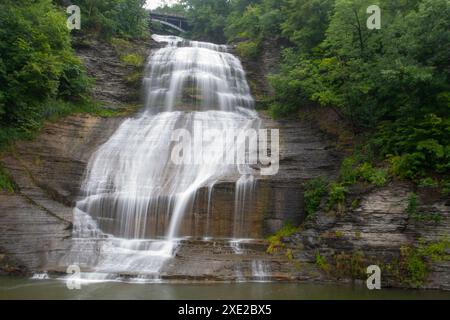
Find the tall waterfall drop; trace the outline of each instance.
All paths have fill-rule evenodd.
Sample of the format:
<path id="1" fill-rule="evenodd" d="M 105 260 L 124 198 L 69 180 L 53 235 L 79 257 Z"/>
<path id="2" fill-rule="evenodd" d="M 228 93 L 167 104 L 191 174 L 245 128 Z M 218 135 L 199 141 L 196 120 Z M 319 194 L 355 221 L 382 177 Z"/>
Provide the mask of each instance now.
<path id="1" fill-rule="evenodd" d="M 254 181 L 254 169 L 247 165 L 238 165 L 222 161 L 223 153 L 218 146 L 224 145 L 222 137 L 218 135 L 205 140 L 201 133 L 210 130 L 243 130 L 249 128 L 259 129 L 260 124 L 241 63 L 236 57 L 227 52 L 227 47 L 203 42 L 188 41 L 178 37 L 153 35 L 155 41 L 166 43 L 165 47 L 154 52 L 149 59 L 144 83 L 146 106 L 136 117 L 125 120 L 109 140 L 97 150 L 90 160 L 82 190 L 82 199 L 78 201 L 74 210 L 74 227 L 71 253 L 65 257 L 65 264 L 78 264 L 96 279 L 126 274 L 140 276 L 157 276 L 165 262 L 174 255 L 180 236 L 180 226 L 186 213 L 191 210 L 199 188 L 211 188 L 219 181 L 234 181 L 236 185 L 236 204 L 229 204 L 235 207 L 234 230 L 229 238 L 245 237 L 245 228 L 242 224 L 242 207 L 246 188 L 252 188 Z M 192 133 L 191 154 L 195 157 L 201 155 L 206 162 L 184 162 L 176 165 L 171 158 L 174 148 L 173 133 L 180 128 Z M 234 154 L 242 145 L 232 143 L 227 145 L 227 153 Z"/>

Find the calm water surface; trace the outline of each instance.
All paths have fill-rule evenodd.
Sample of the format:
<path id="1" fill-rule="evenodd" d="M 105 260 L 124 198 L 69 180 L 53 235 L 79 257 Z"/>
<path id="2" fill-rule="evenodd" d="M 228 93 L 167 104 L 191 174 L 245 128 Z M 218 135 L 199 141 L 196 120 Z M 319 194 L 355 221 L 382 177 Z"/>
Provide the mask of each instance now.
<path id="1" fill-rule="evenodd" d="M 345 299 L 400 299 L 404 300 L 419 299 L 433 299 L 450 300 L 450 292 L 406 290 L 388 289 L 377 291 L 370 291 L 360 286 L 345 286 L 310 284 L 286 283 L 241 283 L 185 284 L 162 283 L 152 284 L 143 284 L 116 282 L 112 282 L 83 285 L 81 290 L 71 290 L 67 289 L 65 282 L 56 280 L 36 280 L 21 278 L 0 277 L 0 299 L 117 299 L 174 300 L 178 299 L 201 300 L 207 300 L 211 299 L 218 300 L 262 300 L 266 299 L 279 300 L 302 300 L 311 299 L 315 300 L 330 299 L 334 300 Z"/>

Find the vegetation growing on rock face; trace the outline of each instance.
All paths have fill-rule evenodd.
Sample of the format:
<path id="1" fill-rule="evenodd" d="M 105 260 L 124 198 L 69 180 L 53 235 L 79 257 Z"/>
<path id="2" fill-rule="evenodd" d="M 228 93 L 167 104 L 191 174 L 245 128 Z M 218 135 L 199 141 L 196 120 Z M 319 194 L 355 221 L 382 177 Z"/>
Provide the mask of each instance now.
<path id="1" fill-rule="evenodd" d="M 269 110 L 274 117 L 283 117 L 295 114 L 305 105 L 325 106 L 335 108 L 351 125 L 356 132 L 365 131 L 369 133 L 367 140 L 373 148 L 376 162 L 389 160 L 392 173 L 398 177 L 410 179 L 417 182 L 432 176 L 444 190 L 450 190 L 450 114 L 449 103 L 450 19 L 450 6 L 448 0 L 420 0 L 404 2 L 381 0 L 377 2 L 382 12 L 381 30 L 369 30 L 366 26 L 367 15 L 366 10 L 373 3 L 368 0 L 238 0 L 225 1 L 185 0 L 187 12 L 198 19 L 192 21 L 195 36 L 209 38 L 225 38 L 229 41 L 238 42 L 242 56 L 257 57 L 263 41 L 267 40 L 281 44 L 285 47 L 279 72 L 268 77 L 276 93 L 271 99 Z M 384 185 L 386 173 L 369 167 L 370 162 L 362 167 L 362 178 L 376 185 Z"/>
<path id="2" fill-rule="evenodd" d="M 383 187 L 387 183 L 389 175 L 388 169 L 384 168 L 376 168 L 369 162 L 360 154 L 356 152 L 353 156 L 348 157 L 344 159 L 341 166 L 340 175 L 340 180 L 344 186 L 350 186 L 358 182 L 363 182 L 379 187 Z"/>
<path id="3" fill-rule="evenodd" d="M 343 213 L 345 202 L 347 192 L 348 194 L 348 189 L 340 183 L 335 183 L 335 182 L 330 185 L 327 206 L 327 210 L 329 210 L 336 209 L 338 213 Z"/>
<path id="4" fill-rule="evenodd" d="M 135 88 L 139 88 L 143 77 L 144 70 L 146 58 L 146 52 L 137 49 L 136 46 L 132 42 L 122 38 L 112 38 L 110 41 L 120 59 L 122 63 L 132 70 L 126 77 L 125 80 L 128 85 Z"/>
<path id="5" fill-rule="evenodd" d="M 105 110 L 90 99 L 90 91 L 93 81 L 86 74 L 85 68 L 72 49 L 70 32 L 67 27 L 67 17 L 64 1 L 38 0 L 27 0 L 21 1 L 5 0 L 0 3 L 0 84 L 0 149 L 17 139 L 30 138 L 41 126 L 46 119 L 54 119 L 76 112 L 87 112 L 107 117 L 113 112 Z M 147 30 L 147 14 L 143 7 L 145 0 L 81 0 L 76 3 L 81 7 L 82 19 L 82 30 L 72 30 L 73 33 L 92 36 L 97 35 L 107 38 L 114 36 L 127 37 L 141 37 Z M 132 65 L 142 65 L 141 58 L 130 55 L 124 58 L 124 63 Z"/>
<path id="6" fill-rule="evenodd" d="M 326 257 L 321 255 L 319 252 L 316 252 L 315 259 L 315 263 L 318 268 L 327 273 L 330 271 L 330 266 L 328 262 Z"/>
<path id="7" fill-rule="evenodd" d="M 344 212 L 346 199 L 349 192 L 349 188 L 358 182 L 365 182 L 373 186 L 381 187 L 386 184 L 388 177 L 388 173 L 387 169 L 379 168 L 375 168 L 369 163 L 358 160 L 356 156 L 345 158 L 341 167 L 339 180 L 335 182 L 329 183 L 323 178 L 313 179 L 306 183 L 304 193 L 305 211 L 307 216 L 310 217 L 319 210 L 322 200 L 326 198 L 326 211 L 336 210 L 339 213 Z M 353 210 L 359 203 L 358 199 L 353 199 L 351 205 Z"/>
<path id="8" fill-rule="evenodd" d="M 319 208 L 323 198 L 324 198 L 327 193 L 327 183 L 324 178 L 320 177 L 312 180 L 307 183 L 305 187 L 304 198 L 306 215 L 309 217 L 315 214 Z"/>
<path id="9" fill-rule="evenodd" d="M 267 253 L 271 254 L 275 252 L 280 249 L 284 249 L 285 248 L 285 244 L 283 243 L 283 239 L 293 235 L 294 234 L 298 231 L 298 227 L 296 227 L 289 223 L 286 223 L 283 228 L 278 231 L 273 235 L 269 236 L 267 239 L 269 243 L 268 250 L 267 248 Z M 288 251 L 286 252 L 287 256 L 292 256 L 292 251 Z"/>
<path id="10" fill-rule="evenodd" d="M 446 237 L 440 241 L 428 243 L 423 240 L 422 239 L 417 247 L 407 246 L 403 246 L 401 249 L 400 259 L 396 262 L 390 264 L 387 268 L 399 281 L 412 287 L 419 287 L 423 285 L 431 271 L 431 264 L 435 262 L 448 261 L 450 260 L 450 256 L 448 253 L 450 249 L 450 242 Z"/>
<path id="11" fill-rule="evenodd" d="M 14 192 L 15 188 L 15 184 L 14 183 L 11 179 L 9 175 L 5 169 L 0 165 L 0 190 L 6 191 L 11 193 Z"/>
<path id="12" fill-rule="evenodd" d="M 341 252 L 333 257 L 334 262 L 333 269 L 333 273 L 337 278 L 341 278 L 360 279 L 365 280 L 367 277 L 366 269 L 367 271 L 367 262 L 365 261 L 364 252 L 356 250 L 354 252 L 348 253 Z"/>
<path id="13" fill-rule="evenodd" d="M 257 43 L 253 41 L 244 41 L 246 42 L 242 42 L 238 43 L 236 49 L 240 57 L 242 57 L 248 59 L 256 59 L 259 53 L 258 43 Z"/>
<path id="14" fill-rule="evenodd" d="M 419 200 L 420 200 L 417 194 L 415 193 L 410 193 L 407 198 L 408 204 L 407 203 L 406 213 L 408 214 L 409 218 L 417 222 L 425 221 L 429 221 L 440 222 L 443 218 L 441 214 L 435 213 L 421 212 L 419 209 Z"/>
<path id="15" fill-rule="evenodd" d="M 64 11 L 58 9 L 48 0 L 31 1 L 27 0 L 19 2 L 6 0 L 0 4 L 0 81 L 2 85 L 0 89 L 0 110 L 1 138 L 0 145 L 12 137 L 4 132 L 12 132 L 18 136 L 20 132 L 29 133 L 39 128 L 49 111 L 48 106 L 56 101 L 76 104 L 86 102 L 89 85 L 89 80 L 80 61 L 76 58 L 72 49 Z"/>
<path id="16" fill-rule="evenodd" d="M 147 0 L 79 0 L 74 3 L 80 7 L 82 14 L 82 28 L 80 32 L 84 34 L 87 33 L 95 34 L 101 37 L 108 38 L 115 36 L 130 38 L 137 38 L 142 37 L 147 33 L 148 27 L 148 18 L 147 13 L 143 8 Z"/>

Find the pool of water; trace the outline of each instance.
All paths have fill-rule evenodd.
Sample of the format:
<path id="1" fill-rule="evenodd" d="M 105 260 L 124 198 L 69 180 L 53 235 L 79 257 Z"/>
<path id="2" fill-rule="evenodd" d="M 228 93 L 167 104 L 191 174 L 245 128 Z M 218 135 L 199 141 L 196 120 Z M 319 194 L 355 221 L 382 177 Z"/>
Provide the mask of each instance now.
<path id="1" fill-rule="evenodd" d="M 399 299 L 403 300 L 422 299 L 431 299 L 450 300 L 450 292 L 413 290 L 384 289 L 377 291 L 371 291 L 361 286 L 346 286 L 291 283 L 228 283 L 198 284 L 164 283 L 144 284 L 116 282 L 93 283 L 82 286 L 80 290 L 69 290 L 65 282 L 57 280 L 39 280 L 23 278 L 0 277 L 0 299 L 109 299 L 118 300 L 127 299 L 150 300 L 267 300 L 329 300 L 356 299 L 360 300 L 379 299 Z"/>

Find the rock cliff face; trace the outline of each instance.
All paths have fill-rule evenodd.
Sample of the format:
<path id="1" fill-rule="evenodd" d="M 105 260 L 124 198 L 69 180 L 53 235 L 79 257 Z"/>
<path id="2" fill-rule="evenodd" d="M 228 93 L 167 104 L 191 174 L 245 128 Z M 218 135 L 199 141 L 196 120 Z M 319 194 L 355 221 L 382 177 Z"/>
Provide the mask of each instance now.
<path id="1" fill-rule="evenodd" d="M 368 192 L 361 199 L 360 205 L 356 208 L 340 214 L 332 212 L 319 212 L 312 220 L 307 222 L 299 233 L 287 240 L 287 244 L 294 250 L 294 258 L 304 264 L 316 264 L 317 254 L 324 258 L 330 270 L 321 270 L 323 279 L 348 281 L 352 278 L 366 279 L 366 268 L 371 265 L 379 265 L 382 271 L 382 287 L 395 286 L 408 286 L 408 268 L 402 265 L 402 250 L 419 246 L 421 239 L 427 243 L 438 243 L 450 235 L 450 204 L 448 199 L 440 198 L 419 208 L 424 211 L 438 213 L 442 216 L 442 220 L 438 222 L 418 222 L 410 218 L 406 212 L 408 195 L 411 191 L 411 186 L 404 183 L 394 182 L 385 187 Z M 422 288 L 450 290 L 450 262 L 445 260 L 430 263 L 430 269 L 422 284 Z M 298 272 L 299 277 L 305 276 L 303 272 Z M 427 195 L 418 193 L 423 197 Z"/>
<path id="2" fill-rule="evenodd" d="M 411 283 L 410 274 L 404 252 L 448 240 L 450 236 L 450 198 L 441 194 L 435 190 L 414 190 L 413 186 L 403 182 L 395 181 L 383 188 L 362 186 L 351 195 L 360 203 L 352 210 L 350 203 L 344 213 L 326 212 L 318 212 L 315 217 L 306 221 L 297 234 L 284 240 L 285 247 L 282 251 L 293 253 L 289 262 L 295 266 L 290 276 L 298 280 L 313 281 L 351 281 L 357 279 L 367 279 L 366 268 L 370 265 L 379 265 L 382 270 L 382 286 L 408 287 L 412 285 L 430 289 L 450 290 L 450 264 L 449 260 L 435 261 L 429 257 L 424 257 L 426 272 L 422 283 Z M 337 172 L 336 160 L 351 149 L 353 137 L 345 131 L 345 125 L 332 110 L 316 110 L 309 107 L 304 107 L 301 115 L 302 121 L 293 126 L 288 139 L 292 141 L 302 141 L 306 144 L 298 145 L 284 144 L 290 147 L 283 160 L 284 171 L 280 176 L 292 189 L 295 185 L 299 186 L 300 193 L 287 195 L 286 198 L 303 199 L 301 184 L 312 177 L 321 176 L 335 179 Z M 250 83 L 257 87 L 256 95 L 260 97 L 270 97 L 273 92 L 267 81 L 266 75 L 271 72 L 276 72 L 276 66 L 280 53 L 280 47 L 269 43 L 262 46 L 263 50 L 257 62 L 243 60 Z M 407 215 L 408 195 L 414 191 L 418 193 L 421 205 L 418 211 L 438 214 L 442 219 L 437 222 L 416 221 Z M 301 163 L 294 161 L 289 167 L 289 152 L 295 153 L 297 158 L 303 156 L 307 161 Z M 317 139 L 323 142 L 333 140 L 329 146 L 323 145 L 325 152 L 318 152 Z M 319 138 L 321 132 L 327 132 L 328 139 Z M 281 227 L 281 220 L 276 220 L 276 227 Z M 307 142 L 311 142 L 311 147 L 307 148 Z M 272 191 L 278 188 L 272 184 Z M 319 256 L 323 263 L 317 262 Z M 273 210 L 278 213 L 283 210 Z M 446 254 L 450 254 L 447 247 Z M 314 131 L 314 136 L 309 135 Z"/>
<path id="3" fill-rule="evenodd" d="M 1 163 L 9 172 L 19 191 L 12 194 L 0 190 L 0 272 L 13 273 L 21 273 L 45 269 L 49 266 L 55 266 L 70 244 L 72 229 L 72 209 L 78 195 L 86 166 L 91 155 L 99 146 L 107 140 L 124 119 L 118 118 L 103 118 L 86 115 L 74 115 L 54 123 L 47 124 L 37 138 L 33 141 L 18 142 L 11 151 L 0 156 Z M 126 86 L 125 77 L 131 71 L 122 65 L 115 50 L 111 45 L 93 40 L 76 39 L 77 53 L 85 64 L 89 75 L 96 79 L 93 94 L 94 98 L 112 109 L 123 108 L 125 104 L 136 103 L 136 94 L 128 94 L 135 91 Z M 144 46 L 144 50 L 149 50 L 149 46 Z"/>
<path id="4" fill-rule="evenodd" d="M 450 233 L 449 199 L 439 198 L 432 199 L 423 193 L 424 210 L 440 212 L 443 218 L 439 223 L 411 221 L 405 211 L 410 185 L 394 182 L 384 188 L 365 191 L 358 207 L 341 214 L 319 212 L 314 219 L 308 220 L 300 232 L 285 240 L 285 247 L 272 254 L 266 254 L 267 243 L 261 239 L 281 228 L 286 220 L 299 225 L 304 219 L 303 193 L 305 181 L 322 175 L 331 179 L 336 177 L 342 155 L 335 147 L 335 141 L 331 140 L 318 129 L 315 123 L 304 120 L 274 121 L 261 112 L 265 127 L 280 129 L 281 149 L 280 171 L 278 175 L 258 181 L 251 206 L 247 206 L 245 214 L 249 236 L 261 240 L 232 243 L 223 239 L 233 233 L 230 228 L 234 212 L 234 184 L 226 182 L 217 184 L 212 192 L 211 234 L 215 239 L 201 239 L 208 223 L 207 190 L 200 190 L 193 211 L 184 218 L 182 233 L 193 237 L 180 243 L 176 257 L 163 268 L 162 278 L 176 280 L 254 280 L 345 281 L 362 266 L 377 264 L 386 267 L 400 257 L 400 247 L 417 245 L 419 237 L 435 242 Z M 69 248 L 72 229 L 72 212 L 89 158 L 96 149 L 107 140 L 124 119 L 120 118 L 102 118 L 85 115 L 75 115 L 46 126 L 36 140 L 17 143 L 13 151 L 3 155 L 0 160 L 19 188 L 15 194 L 0 192 L 0 272 L 21 274 L 36 271 L 61 271 L 58 261 Z M 95 48 L 84 47 L 79 51 L 91 74 L 99 76 L 95 96 L 114 108 L 123 105 L 123 69 L 111 48 L 102 50 L 100 45 Z M 450 265 L 448 261 L 433 263 L 424 287 L 450 290 Z M 404 286 L 393 274 L 383 277 L 383 285 Z M 250 77 L 256 76 L 258 82 L 264 82 L 261 74 L 246 64 Z M 331 266 L 329 270 L 316 263 L 318 253 Z M 270 65 L 266 65 L 264 71 L 273 68 L 272 61 L 266 59 Z M 110 62 L 103 66 L 103 59 Z M 355 261 L 351 265 L 344 261 Z"/>
<path id="5" fill-rule="evenodd" d="M 93 152 L 110 137 L 124 119 L 118 118 L 103 118 L 86 115 L 74 115 L 54 123 L 47 124 L 36 140 L 17 143 L 13 151 L 2 156 L 1 162 L 11 175 L 18 188 L 17 192 L 13 194 L 2 192 L 0 206 L 0 265 L 5 272 L 22 272 L 40 270 L 59 270 L 58 261 L 70 245 L 72 221 L 72 209 L 76 200 L 88 161 Z M 266 127 L 280 129 L 281 143 L 281 157 L 280 174 L 265 180 L 258 181 L 252 203 L 246 206 L 244 214 L 248 237 L 257 239 L 276 231 L 288 220 L 298 224 L 303 218 L 303 181 L 319 175 L 333 175 L 339 162 L 338 155 L 330 151 L 330 144 L 320 132 L 297 121 L 274 122 L 262 113 Z M 85 64 L 90 75 L 97 79 L 93 94 L 96 99 L 113 109 L 121 108 L 135 98 L 129 95 L 130 90 L 124 80 L 129 70 L 122 65 L 114 48 L 107 44 L 93 40 L 77 39 L 77 53 Z M 230 246 L 229 242 L 188 241 L 181 245 L 176 259 L 169 265 L 166 273 L 166 277 L 198 277 L 199 273 L 187 271 L 199 265 L 208 254 L 197 255 L 192 253 L 207 250 L 212 246 L 217 267 L 210 270 L 212 277 L 226 279 L 232 277 L 230 271 L 239 259 L 243 259 L 249 263 L 240 264 L 241 271 L 247 279 L 251 275 L 249 258 L 259 254 L 261 262 L 266 259 L 280 266 L 280 258 L 286 260 L 283 254 L 277 257 L 265 256 L 265 244 L 260 243 L 246 250 L 246 255 L 239 254 L 230 260 Z M 207 190 L 200 190 L 193 211 L 185 217 L 181 233 L 194 239 L 205 235 L 206 224 L 210 226 L 210 235 L 216 239 L 233 236 L 232 224 L 234 217 L 235 183 L 223 182 L 215 186 L 211 195 L 212 205 L 208 214 L 206 197 Z M 192 265 L 184 270 L 183 265 Z M 150 43 L 150 47 L 155 47 L 155 43 Z"/>
<path id="6" fill-rule="evenodd" d="M 159 47 L 159 44 L 151 40 L 139 40 L 131 41 L 125 44 L 118 44 L 115 46 L 107 42 L 98 40 L 94 38 L 74 38 L 74 45 L 77 55 L 83 62 L 87 70 L 88 75 L 96 81 L 92 91 L 92 98 L 101 103 L 107 108 L 112 109 L 118 109 L 140 103 L 140 86 L 130 82 L 128 79 L 136 70 L 136 66 L 127 65 L 119 57 L 131 53 L 138 56 L 147 57 L 153 48 Z"/>
<path id="7" fill-rule="evenodd" d="M 16 259 L 19 263 L 3 265 L 3 269 L 11 271 L 15 268 L 27 270 L 37 270 L 57 268 L 57 261 L 70 244 L 72 213 L 73 206 L 76 201 L 88 160 L 94 151 L 107 140 L 122 121 L 120 118 L 100 118 L 87 115 L 75 115 L 52 124 L 48 124 L 36 140 L 18 143 L 12 152 L 2 157 L 2 164 L 10 173 L 19 190 L 15 194 L 1 193 L 0 212 L 0 234 L 1 251 L 3 255 Z M 257 182 L 253 205 L 247 206 L 245 215 L 250 237 L 259 238 L 276 231 L 288 220 L 298 223 L 303 220 L 303 182 L 310 178 L 335 173 L 339 162 L 338 155 L 328 150 L 329 146 L 321 135 L 313 129 L 304 127 L 297 121 L 278 123 L 266 119 L 267 126 L 280 129 L 281 137 L 281 162 L 279 175 Z M 235 184 L 224 182 L 216 185 L 212 193 L 211 236 L 218 238 L 229 237 L 233 234 L 232 225 L 234 214 Z M 185 217 L 182 229 L 182 234 L 194 237 L 203 237 L 207 220 L 207 205 L 205 190 L 199 192 L 193 212 Z M 180 254 L 200 246 L 187 243 L 180 249 Z M 260 245 L 258 253 L 264 257 L 265 247 Z M 183 274 L 180 270 L 173 274 Z M 198 256 L 194 261 L 201 261 Z"/>
<path id="8" fill-rule="evenodd" d="M 434 261 L 428 256 L 424 260 L 427 271 L 422 283 L 411 283 L 404 251 L 423 247 L 429 244 L 441 243 L 448 240 L 450 235 L 450 198 L 441 194 L 436 190 L 414 190 L 413 186 L 403 182 L 395 181 L 383 188 L 375 188 L 361 185 L 352 195 L 360 203 L 352 210 L 349 203 L 344 213 L 320 212 L 312 219 L 305 222 L 298 233 L 286 239 L 284 251 L 292 253 L 291 263 L 297 266 L 291 275 L 298 280 L 313 281 L 351 281 L 357 279 L 367 279 L 366 268 L 370 265 L 379 265 L 382 270 L 382 282 L 384 287 L 395 286 L 399 287 L 418 286 L 430 289 L 450 290 L 450 263 L 448 256 L 441 261 Z M 327 155 L 336 154 L 335 148 L 345 153 L 352 149 L 352 137 L 345 129 L 345 125 L 333 110 L 316 110 L 310 107 L 305 107 L 302 112 L 303 120 L 292 133 L 292 139 L 302 139 L 297 133 L 305 128 L 305 122 L 310 122 L 312 128 L 326 133 L 330 139 L 334 139 L 333 147 L 327 148 Z M 243 61 L 251 83 L 257 83 L 259 88 L 258 96 L 269 97 L 274 94 L 266 78 L 269 73 L 276 71 L 276 60 L 271 57 L 280 57 L 280 48 L 265 43 L 259 61 Z M 434 222 L 415 221 L 407 215 L 408 193 L 417 192 L 422 205 L 418 210 L 422 212 L 433 212 L 441 217 L 440 221 Z M 332 179 L 337 171 L 333 161 L 321 159 L 319 154 L 313 154 L 312 149 L 303 149 L 303 155 L 309 158 L 308 163 L 321 162 L 328 175 L 316 172 Z M 297 178 L 287 181 L 291 187 L 293 180 L 301 184 L 306 177 L 297 176 L 302 172 L 308 172 L 309 177 L 314 176 L 314 168 L 304 164 L 299 168 L 296 163 L 289 172 Z M 303 134 L 308 141 L 313 142 L 310 136 Z M 318 263 L 318 255 L 323 263 Z M 450 254 L 447 247 L 445 254 Z"/>
<path id="9" fill-rule="evenodd" d="M 75 115 L 52 124 L 48 124 L 36 140 L 17 143 L 13 151 L 0 158 L 3 165 L 9 172 L 19 191 L 13 194 L 0 191 L 0 252 L 17 260 L 21 270 L 34 270 L 44 268 L 48 264 L 55 264 L 60 254 L 66 250 L 71 236 L 72 214 L 73 205 L 76 200 L 85 169 L 90 156 L 100 144 L 106 141 L 120 123 L 121 119 L 96 118 L 88 115 Z M 3 269 L 12 271 L 18 264 L 12 265 L 9 262 L 3 265 Z"/>

